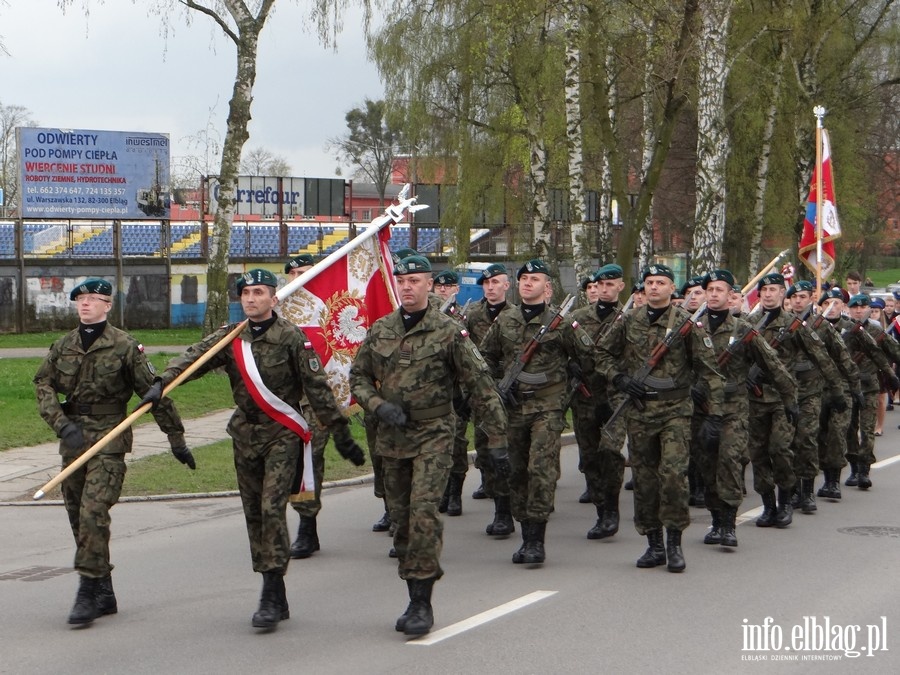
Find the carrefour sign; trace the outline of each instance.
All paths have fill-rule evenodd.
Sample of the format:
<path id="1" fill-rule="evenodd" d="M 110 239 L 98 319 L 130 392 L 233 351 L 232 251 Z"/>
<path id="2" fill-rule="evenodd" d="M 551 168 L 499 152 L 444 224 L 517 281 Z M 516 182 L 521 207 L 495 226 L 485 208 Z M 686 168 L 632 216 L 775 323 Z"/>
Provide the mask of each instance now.
<path id="1" fill-rule="evenodd" d="M 304 215 L 305 178 L 259 176 L 240 176 L 237 180 L 235 195 L 235 206 L 234 213 L 238 215 L 250 215 L 255 214 L 267 216 L 288 215 L 300 216 Z M 210 177 L 208 181 L 207 204 L 207 213 L 216 212 L 221 185 L 216 177 Z"/>

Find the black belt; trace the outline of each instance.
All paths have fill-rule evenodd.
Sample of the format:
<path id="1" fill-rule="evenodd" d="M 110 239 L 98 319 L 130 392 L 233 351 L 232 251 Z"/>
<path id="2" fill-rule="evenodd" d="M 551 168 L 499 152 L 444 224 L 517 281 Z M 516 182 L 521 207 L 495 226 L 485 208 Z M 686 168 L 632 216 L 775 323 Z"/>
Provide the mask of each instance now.
<path id="1" fill-rule="evenodd" d="M 127 409 L 125 404 L 118 403 L 102 404 L 97 404 L 81 403 L 73 401 L 66 401 L 61 404 L 63 412 L 68 415 L 92 416 L 93 415 L 124 415 Z"/>
<path id="2" fill-rule="evenodd" d="M 724 388 L 724 392 L 727 394 L 733 394 L 738 392 L 739 388 L 739 384 L 735 382 L 730 381 L 726 381 Z"/>
<path id="3" fill-rule="evenodd" d="M 452 411 L 452 402 L 447 402 L 433 407 L 421 409 L 414 409 L 409 411 L 409 419 L 412 421 L 424 421 L 446 416 Z"/>
<path id="4" fill-rule="evenodd" d="M 644 399 L 651 401 L 662 401 L 684 399 L 690 394 L 690 387 L 684 387 L 675 389 L 659 391 L 648 391 Z"/>
<path id="5" fill-rule="evenodd" d="M 528 391 L 520 391 L 515 394 L 516 398 L 523 400 L 528 400 L 538 398 L 548 398 L 552 396 L 560 394 L 566 388 L 567 384 L 563 382 L 540 389 Z"/>

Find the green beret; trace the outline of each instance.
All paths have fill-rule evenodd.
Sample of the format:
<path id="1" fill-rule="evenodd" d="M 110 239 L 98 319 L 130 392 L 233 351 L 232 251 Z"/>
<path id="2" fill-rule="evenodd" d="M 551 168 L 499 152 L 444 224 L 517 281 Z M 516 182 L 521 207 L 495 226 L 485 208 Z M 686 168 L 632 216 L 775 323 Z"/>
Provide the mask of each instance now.
<path id="1" fill-rule="evenodd" d="M 236 282 L 237 293 L 240 295 L 244 287 L 249 286 L 262 285 L 269 286 L 273 288 L 277 288 L 277 279 L 274 273 L 268 270 L 260 268 L 256 268 L 248 271 L 238 278 Z"/>
<path id="2" fill-rule="evenodd" d="M 837 286 L 834 286 L 824 291 L 822 295 L 818 301 L 818 305 L 823 305 L 828 299 L 838 299 L 845 303 L 849 301 L 849 297 L 846 291 Z"/>
<path id="3" fill-rule="evenodd" d="M 732 291 L 738 293 L 743 293 L 743 289 L 742 288 L 739 284 L 736 283 L 732 285 Z"/>
<path id="4" fill-rule="evenodd" d="M 684 300 L 684 296 L 680 291 L 676 290 L 671 294 L 671 299 L 676 300 Z"/>
<path id="5" fill-rule="evenodd" d="M 761 290 L 765 285 L 779 285 L 783 287 L 785 280 L 783 274 L 772 272 L 762 277 L 757 284 L 757 291 Z"/>
<path id="6" fill-rule="evenodd" d="M 434 283 L 437 285 L 459 285 L 459 277 L 458 273 L 452 270 L 444 270 L 434 275 Z"/>
<path id="7" fill-rule="evenodd" d="M 420 254 L 414 249 L 409 247 L 405 247 L 400 249 L 394 253 L 392 255 L 395 263 L 400 261 L 408 257 L 413 256 L 417 256 Z"/>
<path id="8" fill-rule="evenodd" d="M 789 287 L 786 293 L 786 297 L 790 298 L 794 294 L 798 292 L 806 292 L 813 293 L 814 287 L 812 283 L 806 280 L 802 280 L 797 282 L 796 282 Z"/>
<path id="9" fill-rule="evenodd" d="M 112 296 L 112 286 L 110 282 L 104 279 L 96 277 L 86 279 L 72 289 L 70 296 L 70 300 L 75 300 L 79 295 L 91 293 L 107 296 Z"/>
<path id="10" fill-rule="evenodd" d="M 310 254 L 304 253 L 291 258 L 288 263 L 285 264 L 283 273 L 288 274 L 292 269 L 296 269 L 302 267 L 311 266 L 315 265 L 315 258 Z"/>
<path id="11" fill-rule="evenodd" d="M 645 291 L 644 290 L 644 284 L 642 280 L 641 282 L 635 283 L 632 288 L 631 292 L 632 294 Z"/>
<path id="12" fill-rule="evenodd" d="M 588 285 L 595 281 L 593 275 L 582 278 L 580 286 L 582 291 L 586 291 Z"/>
<path id="13" fill-rule="evenodd" d="M 518 271 L 516 277 L 518 281 L 524 273 L 543 273 L 550 277 L 550 271 L 546 264 L 541 259 L 532 259 L 525 263 Z"/>
<path id="14" fill-rule="evenodd" d="M 728 284 L 734 291 L 735 281 L 733 274 L 728 269 L 715 269 L 704 276 L 703 287 L 705 290 L 709 283 L 713 281 L 722 281 Z M 741 291 L 738 286 L 738 291 Z"/>
<path id="15" fill-rule="evenodd" d="M 411 255 L 397 262 L 394 267 L 394 276 L 400 276 L 408 274 L 421 273 L 427 272 L 431 274 L 432 270 L 431 265 L 427 258 L 419 255 Z"/>
<path id="16" fill-rule="evenodd" d="M 849 300 L 848 307 L 863 306 L 861 307 L 869 306 L 871 302 L 870 297 L 866 294 L 858 294 L 852 296 Z"/>
<path id="17" fill-rule="evenodd" d="M 650 264 L 652 265 L 645 266 L 642 271 L 641 280 L 644 281 L 650 276 L 664 276 L 674 282 L 674 274 L 670 267 L 663 264 Z"/>
<path id="18" fill-rule="evenodd" d="M 610 280 L 619 279 L 623 277 L 623 270 L 618 264 L 607 264 L 597 270 L 593 276 L 593 281 Z"/>
<path id="19" fill-rule="evenodd" d="M 687 279 L 680 289 L 682 294 L 687 294 L 688 290 L 694 287 L 704 287 L 704 276 L 698 275 Z"/>
<path id="20" fill-rule="evenodd" d="M 481 274 L 476 283 L 481 286 L 485 280 L 500 275 L 508 275 L 508 272 L 504 265 L 497 263 L 490 265 L 481 272 Z"/>

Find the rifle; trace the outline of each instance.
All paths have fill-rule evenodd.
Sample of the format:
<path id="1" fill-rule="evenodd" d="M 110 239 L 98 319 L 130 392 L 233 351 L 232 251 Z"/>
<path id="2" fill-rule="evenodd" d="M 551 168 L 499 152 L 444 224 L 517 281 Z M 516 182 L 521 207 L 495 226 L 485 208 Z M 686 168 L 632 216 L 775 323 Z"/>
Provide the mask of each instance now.
<path id="1" fill-rule="evenodd" d="M 727 347 L 717 358 L 717 365 L 724 368 L 738 352 L 743 345 L 747 345 L 754 337 L 758 335 L 763 328 L 768 317 L 764 315 L 757 324 L 750 326 L 740 339 L 731 341 Z"/>
<path id="2" fill-rule="evenodd" d="M 794 316 L 790 324 L 783 326 L 769 342 L 769 345 L 777 352 L 778 348 L 794 333 L 802 326 L 805 325 L 808 318 L 812 311 L 812 304 L 810 304 L 802 314 L 798 316 Z M 761 397 L 763 393 L 759 377 L 762 373 L 761 369 L 758 365 L 754 364 L 748 373 L 746 382 L 748 387 L 755 396 Z M 767 314 L 764 318 L 768 318 Z"/>
<path id="3" fill-rule="evenodd" d="M 608 333 L 612 326 L 617 322 L 621 321 L 624 315 L 632 306 L 634 302 L 634 296 L 632 295 L 625 304 L 617 311 L 616 315 L 612 321 L 602 325 L 595 338 L 594 341 L 595 346 L 598 345 L 601 338 Z"/>
<path id="4" fill-rule="evenodd" d="M 455 313 L 454 304 L 456 300 L 456 294 L 453 294 L 443 302 L 440 306 L 440 311 L 443 313 L 451 316 Z"/>
<path id="5" fill-rule="evenodd" d="M 652 371 L 662 360 L 677 340 L 686 336 L 704 313 L 705 313 L 708 305 L 704 302 L 694 313 L 684 321 L 678 329 L 667 334 L 662 342 L 656 345 L 644 364 L 631 378 L 641 384 L 645 382 Z M 604 425 L 604 431 L 611 439 L 612 437 L 609 431 L 613 423 L 629 403 L 633 403 L 640 410 L 644 410 L 644 403 L 630 397 L 626 397 L 613 412 Z"/>
<path id="6" fill-rule="evenodd" d="M 521 351 L 507 371 L 498 386 L 498 390 L 502 397 L 506 398 L 546 335 L 551 331 L 557 328 L 574 303 L 575 297 L 570 293 L 564 301 L 559 311 L 548 324 L 542 326 Z"/>
<path id="7" fill-rule="evenodd" d="M 834 306 L 834 303 L 829 303 L 828 306 L 823 313 L 819 314 L 814 321 L 811 327 L 814 330 L 818 330 L 822 323 L 827 317 L 831 312 Z"/>
<path id="8" fill-rule="evenodd" d="M 461 310 L 457 313 L 461 321 L 465 322 L 467 319 L 467 313 L 472 301 L 470 297 L 463 306 Z"/>

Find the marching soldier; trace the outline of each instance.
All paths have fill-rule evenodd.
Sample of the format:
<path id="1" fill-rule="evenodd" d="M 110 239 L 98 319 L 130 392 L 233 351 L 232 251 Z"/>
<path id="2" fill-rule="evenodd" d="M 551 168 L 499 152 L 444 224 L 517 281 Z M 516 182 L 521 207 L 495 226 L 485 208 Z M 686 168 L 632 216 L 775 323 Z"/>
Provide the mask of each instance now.
<path id="1" fill-rule="evenodd" d="M 704 282 L 708 309 L 705 321 L 706 328 L 711 337 L 719 366 L 725 379 L 724 393 L 724 415 L 721 441 L 716 451 L 698 453 L 698 461 L 705 487 L 705 503 L 711 514 L 712 526 L 704 538 L 704 544 L 734 547 L 738 545 L 736 534 L 736 513 L 743 500 L 742 478 L 743 458 L 747 453 L 749 402 L 745 383 L 751 366 L 755 364 L 765 372 L 781 396 L 784 407 L 797 414 L 796 384 L 773 350 L 746 321 L 731 313 L 731 298 L 734 278 L 730 270 L 720 269 L 710 272 Z M 701 391 L 699 397 L 701 403 L 705 404 L 706 394 Z"/>
<path id="2" fill-rule="evenodd" d="M 690 420 L 693 410 L 690 393 L 692 382 L 705 387 L 709 409 L 698 435 L 707 449 L 718 446 L 722 423 L 724 382 L 716 367 L 712 341 L 699 327 L 686 325 L 691 315 L 671 305 L 675 274 L 666 265 L 654 264 L 644 268 L 642 275 L 647 306 L 628 313 L 621 322 L 616 322 L 601 340 L 596 358 L 598 371 L 635 402 L 626 409 L 626 423 L 634 484 L 635 524 L 637 531 L 648 538 L 648 548 L 636 563 L 640 569 L 666 565 L 670 572 L 682 572 L 686 567 L 681 544 L 682 532 L 690 523 L 686 474 L 689 456 Z M 647 379 L 633 377 L 646 363 L 651 353 L 670 333 L 688 327 L 687 334 L 672 341 L 666 353 Z M 662 526 L 668 531 L 664 547 Z"/>
<path id="3" fill-rule="evenodd" d="M 761 496 L 765 508 L 755 523 L 759 527 L 772 527 L 785 528 L 792 523 L 793 508 L 791 504 L 792 491 L 796 481 L 791 446 L 799 419 L 794 417 L 792 410 L 785 410 L 782 396 L 764 376 L 751 374 L 749 381 L 755 391 L 750 398 L 750 456 L 753 464 L 754 488 Z M 817 368 L 824 374 L 830 390 L 827 403 L 831 409 L 839 411 L 846 408 L 840 377 L 832 361 L 823 348 L 821 339 L 802 325 L 802 320 L 781 309 L 785 296 L 784 276 L 773 272 L 762 277 L 758 283 L 759 296 L 766 322 L 762 334 L 769 344 L 777 343 L 776 351 L 785 367 L 792 368 L 797 364 L 804 364 L 800 373 L 808 373 Z M 806 414 L 818 415 L 820 410 L 816 407 Z M 775 492 L 776 485 L 778 489 L 777 502 Z M 803 405 L 802 398 L 797 404 Z"/>
<path id="4" fill-rule="evenodd" d="M 309 425 L 300 412 L 300 402 L 305 396 L 319 421 L 332 434 L 339 453 L 357 465 L 364 464 L 363 450 L 352 439 L 346 418 L 341 414 L 325 376 L 319 359 L 303 331 L 275 313 L 277 279 L 271 271 L 253 268 L 237 280 L 236 287 L 248 323 L 231 345 L 215 354 L 196 371 L 193 380 L 221 366 L 228 374 L 236 407 L 226 430 L 233 440 L 234 460 L 250 545 L 253 570 L 263 575 L 263 587 L 259 607 L 252 619 L 252 626 L 260 628 L 274 628 L 279 621 L 290 618 L 283 578 L 291 558 L 290 538 L 286 520 L 286 506 L 294 484 L 302 474 L 301 438 L 308 441 Z M 173 359 L 144 397 L 141 403 L 156 403 L 163 388 L 235 328 L 231 325 L 223 327 L 187 349 L 183 355 Z"/>
<path id="5" fill-rule="evenodd" d="M 457 322 L 430 306 L 428 296 L 433 284 L 430 262 L 421 256 L 409 256 L 395 265 L 394 271 L 402 307 L 373 324 L 351 367 L 351 389 L 359 404 L 379 418 L 378 451 L 384 464 L 385 489 L 395 527 L 394 541 L 400 577 L 407 581 L 410 603 L 394 628 L 409 635 L 423 635 L 433 627 L 432 592 L 434 582 L 444 574 L 439 562 L 442 543 L 442 524 L 437 509 L 451 470 L 455 420 L 451 414 L 453 385 L 459 383 L 472 399 L 489 439 L 489 446 L 500 467 L 508 462 L 505 446 L 506 416 L 480 353 Z"/>
<path id="6" fill-rule="evenodd" d="M 484 269 L 476 283 L 482 287 L 484 296 L 482 300 L 471 307 L 466 318 L 467 327 L 471 338 L 476 345 L 481 344 L 491 325 L 501 313 L 516 310 L 515 306 L 508 303 L 506 298 L 510 285 L 508 272 L 504 265 L 494 263 Z M 495 473 L 490 455 L 487 436 L 477 424 L 474 433 L 474 443 L 476 455 L 475 462 L 482 474 L 482 495 L 494 499 L 495 511 L 493 521 L 486 526 L 486 533 L 491 536 L 505 537 L 515 532 L 515 525 L 512 517 L 507 476 Z M 477 491 L 473 494 L 473 498 L 477 498 Z"/>
<path id="7" fill-rule="evenodd" d="M 509 416 L 508 444 L 510 461 L 509 485 L 513 517 L 521 523 L 523 544 L 512 557 L 513 563 L 542 564 L 545 559 L 545 533 L 547 521 L 553 508 L 556 486 L 559 476 L 560 435 L 565 426 L 563 404 L 566 397 L 567 363 L 574 359 L 585 373 L 590 362 L 590 338 L 570 322 L 563 322 L 557 329 L 547 332 L 534 356 L 526 365 L 504 402 Z M 517 272 L 518 288 L 522 303 L 518 310 L 502 312 L 491 325 L 481 344 L 481 350 L 493 375 L 499 379 L 512 365 L 543 326 L 549 326 L 557 313 L 544 301 L 551 286 L 548 267 L 542 260 L 534 259 L 524 264 Z"/>
<path id="8" fill-rule="evenodd" d="M 70 295 L 79 315 L 79 327 L 54 342 L 34 378 L 40 415 L 61 439 L 59 451 L 64 469 L 126 418 L 128 402 L 135 391 L 142 396 L 153 384 L 154 372 L 143 352 L 143 346 L 125 332 L 108 324 L 108 315 L 112 308 L 112 285 L 103 278 L 88 278 L 75 286 Z M 87 625 L 100 616 L 117 613 L 117 600 L 112 586 L 110 554 L 110 509 L 118 501 L 126 471 L 125 454 L 131 451 L 133 435 L 130 427 L 62 482 L 62 495 L 76 545 L 74 566 L 79 575 L 79 586 L 75 603 L 68 618 L 68 624 Z M 154 420 L 167 435 L 174 457 L 193 470 L 196 462 L 185 443 L 183 425 L 172 401 L 166 397 L 153 412 Z M 58 394 L 66 396 L 61 404 Z"/>
<path id="9" fill-rule="evenodd" d="M 586 393 L 577 389 L 572 395 L 572 408 L 575 435 L 579 451 L 579 468 L 585 475 L 590 501 L 596 506 L 597 522 L 587 533 L 587 539 L 602 539 L 615 535 L 619 526 L 619 494 L 622 487 L 624 474 L 624 457 L 621 452 L 625 437 L 624 419 L 617 420 L 611 429 L 602 430 L 613 410 L 624 398 L 623 394 L 609 385 L 608 381 L 594 369 L 590 369 L 586 378 Z M 596 271 L 589 286 L 596 287 L 596 300 L 590 305 L 573 312 L 572 317 L 590 337 L 593 345 L 597 345 L 616 320 L 620 318 L 621 306 L 617 299 L 624 288 L 623 269 L 615 264 L 607 264 Z"/>

